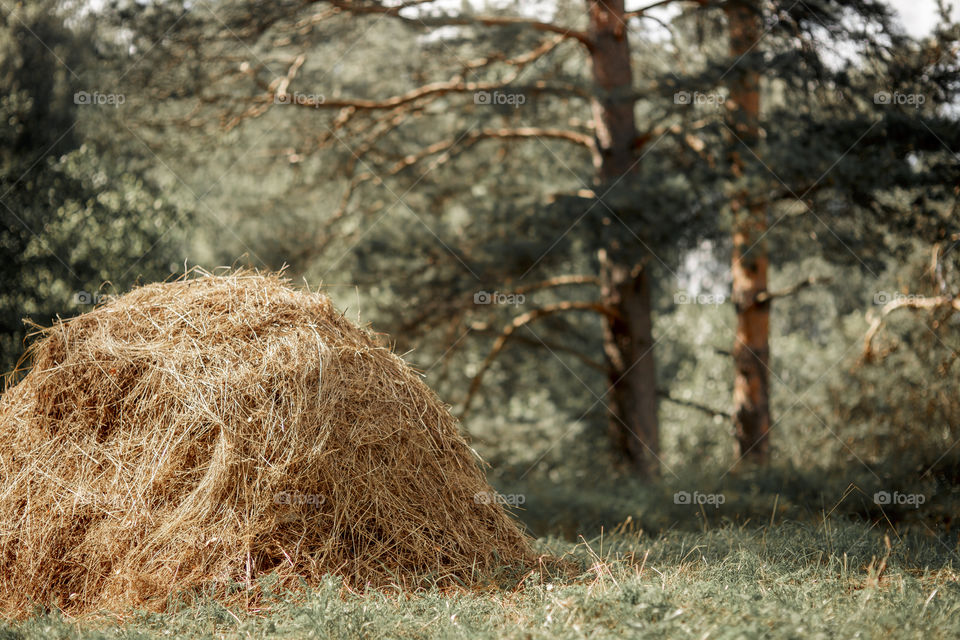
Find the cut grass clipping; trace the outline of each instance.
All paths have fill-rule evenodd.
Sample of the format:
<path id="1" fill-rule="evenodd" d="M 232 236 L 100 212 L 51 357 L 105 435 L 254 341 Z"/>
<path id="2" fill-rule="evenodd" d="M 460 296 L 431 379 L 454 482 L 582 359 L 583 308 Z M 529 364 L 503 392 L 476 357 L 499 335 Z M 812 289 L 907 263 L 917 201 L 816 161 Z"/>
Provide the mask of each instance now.
<path id="1" fill-rule="evenodd" d="M 27 352 L 33 369 L 4 393 L 0 407 L 0 612 L 17 618 L 36 606 L 55 606 L 71 614 L 131 607 L 161 609 L 173 594 L 214 587 L 228 599 L 248 597 L 257 577 L 274 572 L 284 584 L 318 583 L 324 573 L 339 574 L 350 588 L 477 585 L 502 566 L 527 566 L 535 560 L 525 537 L 499 503 L 447 408 L 406 363 L 367 331 L 346 320 L 323 294 L 295 289 L 279 276 L 240 272 L 222 276 L 201 274 L 139 288 L 85 314 L 43 330 Z"/>

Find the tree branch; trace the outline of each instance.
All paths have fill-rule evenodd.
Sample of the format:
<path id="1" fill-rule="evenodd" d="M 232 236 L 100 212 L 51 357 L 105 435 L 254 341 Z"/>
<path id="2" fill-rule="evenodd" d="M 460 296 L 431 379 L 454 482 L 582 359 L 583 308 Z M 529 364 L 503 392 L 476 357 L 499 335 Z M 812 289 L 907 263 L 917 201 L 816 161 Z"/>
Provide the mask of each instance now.
<path id="1" fill-rule="evenodd" d="M 592 151 L 594 144 L 593 138 L 583 133 L 562 129 L 530 127 L 486 129 L 473 131 L 459 137 L 452 137 L 432 144 L 422 149 L 418 153 L 409 155 L 395 164 L 387 171 L 387 175 L 394 175 L 430 156 L 448 151 L 457 146 L 464 148 L 484 139 L 550 138 L 565 140 L 583 146 Z"/>
<path id="2" fill-rule="evenodd" d="M 537 339 L 530 338 L 523 335 L 514 335 L 511 339 L 531 346 L 547 348 L 548 350 L 570 354 L 587 366 L 595 370 L 606 373 L 608 371 L 608 367 L 605 363 L 592 359 L 578 350 L 560 343 L 546 340 L 538 337 Z M 488 330 L 476 330 L 477 333 L 489 335 L 491 332 Z"/>
<path id="3" fill-rule="evenodd" d="M 960 311 L 960 297 L 946 296 L 927 297 L 919 295 L 904 295 L 887 303 L 876 317 L 874 317 L 864 339 L 863 359 L 867 361 L 871 360 L 873 355 L 872 344 L 874 338 L 881 328 L 885 318 L 893 312 L 903 308 L 932 311 L 944 308 L 951 308 L 956 311 Z"/>
<path id="4" fill-rule="evenodd" d="M 600 282 L 596 276 L 584 275 L 565 275 L 553 277 L 547 280 L 519 287 L 513 290 L 512 293 L 517 294 L 525 294 L 537 290 L 556 287 L 565 285 L 586 284 L 591 284 L 599 286 Z"/>
<path id="5" fill-rule="evenodd" d="M 405 2 L 395 6 L 388 7 L 376 3 L 360 4 L 355 1 L 331 0 L 320 0 L 327 2 L 333 6 L 356 15 L 365 14 L 373 14 L 389 16 L 417 26 L 512 26 L 516 25 L 527 26 L 536 30 L 555 33 L 565 38 L 578 40 L 588 48 L 592 48 L 592 42 L 585 32 L 546 22 L 519 17 L 505 16 L 422 16 L 412 18 L 401 15 L 402 10 L 430 2 L 419 1 Z"/>
<path id="6" fill-rule="evenodd" d="M 270 84 L 258 83 L 270 93 L 264 101 L 280 102 L 311 109 L 338 109 L 349 108 L 357 110 L 373 110 L 392 109 L 429 95 L 453 93 L 474 93 L 484 91 L 494 91 L 507 88 L 524 93 L 550 93 L 580 97 L 589 100 L 589 92 L 583 88 L 568 84 L 560 85 L 550 85 L 542 81 L 527 85 L 516 86 L 503 82 L 465 82 L 461 79 L 457 78 L 453 80 L 426 84 L 403 94 L 379 100 L 353 98 L 343 99 L 308 98 L 304 96 L 292 96 L 286 92 L 286 85 L 281 83 L 284 90 L 274 89 Z"/>
<path id="7" fill-rule="evenodd" d="M 832 282 L 832 278 L 826 277 L 819 278 L 811 276 L 806 279 L 798 282 L 784 289 L 776 291 L 764 291 L 759 293 L 755 298 L 755 304 L 762 304 L 770 301 L 775 298 L 790 296 L 807 287 L 820 284 L 827 284 Z"/>
<path id="8" fill-rule="evenodd" d="M 474 398 L 481 384 L 483 376 L 503 349 L 516 330 L 538 319 L 558 313 L 570 311 L 590 311 L 608 316 L 617 316 L 616 311 L 599 302 L 564 301 L 532 310 L 514 318 L 512 322 L 505 326 L 496 340 L 490 352 L 482 363 L 480 368 L 471 381 L 469 389 L 459 416 L 461 420 L 465 417 Z"/>
<path id="9" fill-rule="evenodd" d="M 691 1 L 697 4 L 704 5 L 706 4 L 706 0 L 660 0 L 644 7 L 624 13 L 624 19 L 627 20 L 636 17 L 644 17 L 647 12 L 653 9 L 680 1 Z"/>
<path id="10" fill-rule="evenodd" d="M 656 394 L 660 397 L 669 402 L 682 406 L 695 409 L 713 416 L 721 416 L 727 418 L 732 418 L 732 414 L 726 411 L 714 409 L 708 406 L 692 401 L 678 398 L 671 396 L 667 390 L 663 389 L 657 389 Z"/>
<path id="11" fill-rule="evenodd" d="M 264 91 L 264 95 L 252 97 L 250 106 L 238 115 L 221 116 L 227 130 L 237 126 L 242 120 L 263 115 L 270 106 L 278 103 L 310 109 L 341 110 L 333 124 L 333 129 L 339 129 L 348 123 L 357 113 L 376 110 L 394 111 L 388 118 L 404 113 L 403 108 L 409 105 L 423 106 L 429 101 L 450 93 L 466 93 L 489 92 L 509 88 L 514 91 L 529 94 L 545 93 L 590 100 L 590 93 L 588 89 L 570 83 L 550 84 L 540 81 L 525 85 L 512 84 L 525 68 L 551 52 L 564 39 L 557 37 L 545 39 L 532 49 L 509 59 L 486 57 L 466 63 L 464 71 L 448 80 L 419 86 L 405 93 L 380 99 L 346 98 L 333 100 L 321 95 L 301 95 L 289 93 L 289 87 L 304 62 L 303 54 L 291 61 L 287 75 L 275 78 L 269 82 L 259 76 L 258 71 L 263 71 L 263 64 L 253 67 L 245 62 L 241 65 L 241 73 L 248 76 Z M 511 72 L 496 82 L 465 82 L 464 75 L 470 70 L 488 65 L 496 60 L 513 68 Z M 235 104 L 237 96 L 203 96 L 199 102 L 215 104 L 220 103 Z"/>
<path id="12" fill-rule="evenodd" d="M 433 169 L 448 161 L 453 155 L 449 153 L 454 147 L 459 146 L 464 149 L 483 139 L 540 138 L 550 138 L 566 140 L 592 149 L 593 139 L 583 133 L 560 129 L 544 129 L 532 127 L 491 129 L 471 132 L 458 138 L 453 137 L 434 143 L 414 154 L 408 155 L 387 169 L 382 175 L 393 176 L 433 155 L 446 154 L 437 159 Z M 381 179 L 380 175 L 368 171 L 351 178 L 342 196 L 338 207 L 331 220 L 335 221 L 343 218 L 351 198 L 361 184 L 374 180 Z M 353 152 L 361 157 L 360 148 Z M 350 160 L 350 168 L 354 165 L 355 158 Z M 370 149 L 363 147 L 364 152 Z"/>

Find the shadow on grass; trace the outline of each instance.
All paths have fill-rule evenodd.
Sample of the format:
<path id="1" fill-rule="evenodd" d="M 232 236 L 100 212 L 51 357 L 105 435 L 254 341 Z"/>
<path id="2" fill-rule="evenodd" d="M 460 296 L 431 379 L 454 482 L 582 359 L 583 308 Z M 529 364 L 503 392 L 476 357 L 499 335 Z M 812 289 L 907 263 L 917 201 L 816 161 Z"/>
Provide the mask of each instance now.
<path id="1" fill-rule="evenodd" d="M 581 478 L 547 481 L 544 477 L 503 468 L 491 478 L 497 490 L 521 503 L 513 513 L 534 536 L 554 535 L 569 541 L 596 536 L 628 521 L 651 536 L 671 531 L 701 531 L 727 524 L 755 527 L 787 521 L 818 524 L 831 517 L 867 523 L 898 537 L 909 531 L 937 538 L 956 551 L 958 539 L 953 520 L 960 511 L 960 487 L 953 477 L 960 465 L 958 460 L 956 466 L 944 465 L 939 473 L 872 472 L 858 465 L 844 471 L 807 470 L 786 467 L 744 468 L 729 473 L 725 470 L 687 469 L 647 482 L 597 473 L 593 482 Z M 895 464 L 874 467 L 896 470 Z"/>

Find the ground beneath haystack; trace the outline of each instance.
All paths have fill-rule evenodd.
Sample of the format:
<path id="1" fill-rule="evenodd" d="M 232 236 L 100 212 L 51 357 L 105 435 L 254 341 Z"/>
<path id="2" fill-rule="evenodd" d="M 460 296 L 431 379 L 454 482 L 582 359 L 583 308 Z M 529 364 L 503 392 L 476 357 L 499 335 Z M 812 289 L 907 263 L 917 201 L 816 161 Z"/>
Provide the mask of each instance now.
<path id="1" fill-rule="evenodd" d="M 455 595 L 429 591 L 408 598 L 386 593 L 346 595 L 335 578 L 307 594 L 277 593 L 263 609 L 253 614 L 224 608 L 211 600 L 181 607 L 173 613 L 135 615 L 121 622 L 102 620 L 69 621 L 54 615 L 39 615 L 21 624 L 0 626 L 0 638 L 439 638 L 795 638 L 960 638 L 960 574 L 955 553 L 938 539 L 921 535 L 896 537 L 869 524 L 835 520 L 819 526 L 787 522 L 770 527 L 721 527 L 700 532 L 670 533 L 654 538 L 631 532 L 573 544 L 541 539 L 541 549 L 570 554 L 584 570 L 580 578 L 552 581 L 530 576 L 521 587 Z"/>

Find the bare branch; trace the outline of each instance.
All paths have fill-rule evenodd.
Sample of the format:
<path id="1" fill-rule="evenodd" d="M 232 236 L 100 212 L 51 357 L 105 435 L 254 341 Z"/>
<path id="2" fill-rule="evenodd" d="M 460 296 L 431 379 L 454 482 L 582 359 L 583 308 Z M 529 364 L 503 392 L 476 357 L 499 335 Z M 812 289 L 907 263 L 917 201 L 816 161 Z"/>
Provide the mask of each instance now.
<path id="1" fill-rule="evenodd" d="M 960 312 L 960 297 L 946 296 L 927 297 L 920 295 L 904 295 L 889 302 L 883 307 L 878 315 L 874 317 L 864 339 L 864 345 L 863 358 L 868 361 L 873 357 L 872 342 L 888 315 L 899 309 L 906 308 L 916 310 L 934 311 L 940 309 L 952 309 Z"/>
<path id="2" fill-rule="evenodd" d="M 304 63 L 306 58 L 304 54 L 301 54 L 297 56 L 289 68 L 285 77 L 275 80 L 275 87 L 272 83 L 271 87 L 276 95 L 286 95 L 290 83 L 295 78 L 297 73 Z"/>
<path id="3" fill-rule="evenodd" d="M 364 156 L 383 135 L 400 127 L 409 118 L 425 115 L 427 106 L 447 93 L 489 91 L 510 87 L 515 90 L 534 94 L 543 92 L 577 96 L 589 100 L 589 92 L 575 85 L 550 85 L 540 82 L 525 86 L 512 85 L 527 65 L 537 61 L 549 53 L 561 42 L 563 38 L 548 38 L 532 49 L 513 58 L 505 59 L 501 56 L 491 56 L 466 63 L 464 70 L 446 83 L 432 85 L 440 90 L 428 91 L 421 87 L 403 95 L 400 100 L 394 99 L 398 106 L 388 108 L 385 116 L 374 120 L 371 133 L 364 138 L 359 147 L 354 148 L 354 153 L 358 158 Z M 498 83 L 464 83 L 463 78 L 468 71 L 496 62 L 513 67 L 510 73 L 501 78 Z M 343 107 L 328 133 L 333 135 L 333 130 L 345 127 L 355 115 L 366 111 L 355 106 Z M 418 93 L 422 95 L 411 101 L 407 99 Z"/>
<path id="4" fill-rule="evenodd" d="M 592 42 L 586 33 L 559 25 L 521 17 L 503 16 L 423 16 L 412 18 L 401 15 L 401 11 L 428 2 L 408 2 L 389 7 L 374 3 L 368 4 L 360 4 L 354 1 L 332 0 L 324 0 L 335 7 L 353 14 L 375 14 L 389 16 L 417 26 L 507 26 L 522 25 L 537 30 L 556 33 L 565 38 L 577 40 L 590 49 Z"/>
<path id="5" fill-rule="evenodd" d="M 477 373 L 472 380 L 460 414 L 461 420 L 466 415 L 475 396 L 480 387 L 484 375 L 498 355 L 502 352 L 511 336 L 520 328 L 538 319 L 558 313 L 570 311 L 589 311 L 608 316 L 616 316 L 616 311 L 600 302 L 565 301 L 531 310 L 517 317 L 510 323 L 504 327 Z"/>
<path id="6" fill-rule="evenodd" d="M 606 373 L 609 368 L 606 363 L 594 360 L 578 350 L 563 344 L 547 340 L 537 337 L 536 339 L 521 335 L 514 335 L 511 340 L 532 346 L 546 348 L 552 351 L 566 353 L 572 355 L 587 366 L 601 372 Z M 477 333 L 484 334 L 489 334 L 488 330 L 477 330 Z"/>
<path id="7" fill-rule="evenodd" d="M 353 98 L 341 99 L 309 98 L 298 95 L 294 101 L 288 93 L 272 90 L 271 86 L 260 83 L 270 94 L 264 98 L 260 98 L 260 102 L 285 102 L 295 106 L 313 109 L 340 109 L 347 108 L 358 110 L 392 109 L 433 94 L 462 93 L 474 93 L 484 91 L 493 91 L 509 87 L 516 91 L 526 93 L 552 93 L 589 99 L 589 92 L 585 89 L 572 84 L 551 85 L 541 81 L 528 85 L 515 86 L 505 82 L 465 82 L 458 77 L 453 80 L 426 84 L 403 94 L 379 100 Z"/>
<path id="8" fill-rule="evenodd" d="M 481 140 L 488 139 L 535 138 L 554 138 L 570 141 L 592 149 L 593 139 L 584 134 L 567 130 L 525 127 L 513 129 L 508 128 L 492 129 L 471 132 L 459 138 L 453 137 L 434 143 L 414 154 L 409 155 L 389 168 L 381 175 L 368 171 L 353 177 L 347 187 L 332 220 L 340 219 L 345 215 L 347 206 L 356 190 L 362 183 L 381 180 L 383 176 L 393 176 L 433 155 L 444 154 L 435 160 L 432 169 L 447 162 L 452 156 L 451 152 L 455 146 L 463 150 Z"/>
<path id="9" fill-rule="evenodd" d="M 624 18 L 625 20 L 636 17 L 651 17 L 646 15 L 647 12 L 653 9 L 671 4 L 675 2 L 683 1 L 684 2 L 689 1 L 701 5 L 706 4 L 706 0 L 660 0 L 647 6 L 631 11 L 624 13 Z"/>
<path id="10" fill-rule="evenodd" d="M 594 147 L 594 142 L 593 138 L 583 133 L 562 129 L 531 127 L 520 127 L 518 128 L 508 128 L 486 129 L 470 132 L 460 138 L 452 137 L 435 143 L 426 147 L 417 153 L 409 155 L 389 169 L 388 174 L 394 175 L 430 156 L 451 150 L 455 146 L 465 148 L 481 140 L 488 139 L 547 138 L 561 139 L 581 145 L 592 151 Z"/>
<path id="11" fill-rule="evenodd" d="M 504 58 L 503 54 L 494 54 L 472 61 L 468 61 L 465 65 L 465 70 L 473 70 L 485 67 L 495 62 L 499 62 L 509 66 L 524 67 L 544 56 L 555 48 L 566 39 L 563 36 L 558 35 L 547 39 L 531 51 L 519 55 L 512 58 Z"/>
<path id="12" fill-rule="evenodd" d="M 671 396 L 667 390 L 663 389 L 657 389 L 656 394 L 660 397 L 669 402 L 682 406 L 695 409 L 713 416 L 721 416 L 727 418 L 732 418 L 732 414 L 726 411 L 714 409 L 708 406 L 692 401 Z"/>
<path id="13" fill-rule="evenodd" d="M 519 287 L 513 290 L 512 293 L 517 294 L 525 294 L 532 291 L 566 285 L 587 284 L 600 285 L 599 277 L 587 275 L 564 275 L 554 277 L 547 280 Z"/>
<path id="14" fill-rule="evenodd" d="M 811 276 L 806 279 L 798 282 L 784 289 L 776 291 L 764 291 L 759 293 L 755 298 L 755 304 L 761 304 L 765 303 L 775 298 L 790 296 L 807 287 L 820 284 L 828 284 L 832 282 L 832 279 L 828 277 L 819 277 Z"/>

